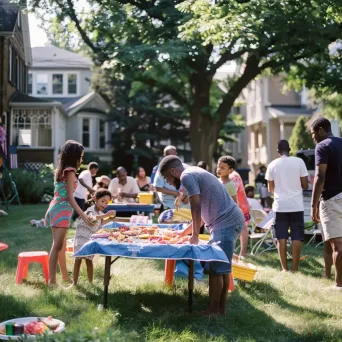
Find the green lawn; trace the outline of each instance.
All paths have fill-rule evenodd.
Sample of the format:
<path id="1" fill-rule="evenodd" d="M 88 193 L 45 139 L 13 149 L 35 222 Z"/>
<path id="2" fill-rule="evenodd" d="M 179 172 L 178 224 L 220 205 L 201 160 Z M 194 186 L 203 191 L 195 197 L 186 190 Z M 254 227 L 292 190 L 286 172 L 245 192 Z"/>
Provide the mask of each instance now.
<path id="1" fill-rule="evenodd" d="M 163 263 L 158 261 L 121 259 L 114 264 L 109 300 L 110 309 L 106 312 L 97 310 L 98 304 L 102 303 L 103 287 L 103 258 L 95 257 L 95 281 L 93 285 L 87 284 L 85 268 L 81 276 L 79 287 L 70 291 L 52 290 L 46 287 L 39 267 L 32 267 L 29 272 L 29 277 L 24 285 L 15 286 L 15 275 L 18 253 L 22 251 L 37 250 L 49 250 L 51 243 L 51 233 L 49 229 L 37 229 L 29 225 L 30 218 L 42 218 L 47 206 L 37 205 L 35 206 L 11 207 L 8 217 L 0 217 L 0 241 L 6 242 L 10 248 L 0 254 L 0 321 L 25 316 L 43 316 L 51 315 L 64 321 L 67 326 L 67 332 L 74 336 L 74 341 L 97 341 L 96 334 L 103 335 L 111 334 L 107 341 L 337 341 L 342 340 L 341 308 L 342 294 L 328 292 L 321 289 L 333 283 L 320 277 L 323 271 L 322 248 L 305 247 L 304 254 L 311 256 L 301 263 L 301 274 L 281 273 L 276 253 L 268 253 L 250 260 L 260 267 L 255 283 L 248 288 L 239 288 L 229 297 L 227 317 L 209 318 L 196 314 L 190 316 L 187 312 L 187 281 L 178 279 L 174 289 L 163 288 Z M 194 310 L 205 310 L 207 303 L 207 281 L 195 283 Z M 72 258 L 69 258 L 69 269 L 72 270 Z M 72 235 L 74 231 L 70 230 L 68 234 Z"/>

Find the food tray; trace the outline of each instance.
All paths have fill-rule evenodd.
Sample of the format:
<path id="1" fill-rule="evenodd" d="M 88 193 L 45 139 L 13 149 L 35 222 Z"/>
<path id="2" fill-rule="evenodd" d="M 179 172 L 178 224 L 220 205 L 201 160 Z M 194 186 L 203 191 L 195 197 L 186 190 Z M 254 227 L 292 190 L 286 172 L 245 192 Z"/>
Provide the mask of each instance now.
<path id="1" fill-rule="evenodd" d="M 233 278 L 245 281 L 252 282 L 254 279 L 257 269 L 254 265 L 249 263 L 235 262 L 233 260 L 232 266 L 232 270 Z"/>
<path id="2" fill-rule="evenodd" d="M 38 321 L 38 317 L 27 317 L 23 318 L 18 318 L 10 320 L 5 321 L 1 323 L 0 322 L 0 327 L 4 326 L 8 323 L 12 323 L 23 324 L 24 326 L 31 322 L 36 321 Z M 0 340 L 19 340 L 21 339 L 23 335 L 4 335 L 0 334 Z M 60 324 L 55 330 L 51 330 L 48 332 L 52 334 L 56 333 L 59 333 L 65 330 L 65 323 L 57 319 L 56 319 Z M 35 339 L 37 335 L 26 335 L 27 337 L 31 339 Z"/>

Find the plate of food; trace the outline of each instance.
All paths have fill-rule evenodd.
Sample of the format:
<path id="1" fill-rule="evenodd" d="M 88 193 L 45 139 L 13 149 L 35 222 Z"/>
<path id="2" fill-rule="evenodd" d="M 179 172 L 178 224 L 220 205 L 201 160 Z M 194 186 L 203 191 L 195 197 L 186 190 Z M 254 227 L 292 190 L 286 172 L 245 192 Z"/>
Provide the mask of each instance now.
<path id="1" fill-rule="evenodd" d="M 10 320 L 0 323 L 0 340 L 20 340 L 23 335 L 25 335 L 29 338 L 34 340 L 37 335 L 59 333 L 65 330 L 65 323 L 57 319 L 55 319 L 50 316 L 48 317 L 32 317 L 18 318 Z"/>

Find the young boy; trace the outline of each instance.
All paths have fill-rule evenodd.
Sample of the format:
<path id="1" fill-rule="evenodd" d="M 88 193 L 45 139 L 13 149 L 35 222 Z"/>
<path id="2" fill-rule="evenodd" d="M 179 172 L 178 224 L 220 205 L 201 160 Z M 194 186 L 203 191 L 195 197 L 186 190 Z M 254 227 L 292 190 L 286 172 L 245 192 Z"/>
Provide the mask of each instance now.
<path id="1" fill-rule="evenodd" d="M 219 160 L 217 166 L 217 175 L 229 194 L 236 204 L 237 202 L 238 204 L 237 197 L 237 189 L 233 181 L 230 180 L 229 175 L 230 173 L 228 164 L 224 162 Z"/>
<path id="2" fill-rule="evenodd" d="M 236 239 L 238 238 L 244 223 L 244 219 L 241 211 L 228 194 L 220 182 L 215 176 L 204 170 L 198 167 L 188 167 L 185 169 L 180 159 L 175 156 L 167 156 L 161 162 L 159 168 L 160 173 L 168 184 L 172 185 L 178 188 L 182 185 L 188 194 L 191 208 L 192 219 L 192 223 L 180 233 L 180 237 L 191 233 L 190 243 L 197 245 L 199 240 L 200 227 L 204 222 L 211 235 L 210 243 L 214 243 L 224 251 L 228 259 L 229 263 L 219 262 L 208 262 L 209 274 L 209 314 L 225 314 L 227 297 L 229 285 L 229 275 L 231 272 L 231 268 Z"/>
<path id="3" fill-rule="evenodd" d="M 249 204 L 251 209 L 254 210 L 263 210 L 263 208 L 260 202 L 256 199 L 253 197 L 255 196 L 254 193 L 255 188 L 254 187 L 249 185 L 245 187 L 245 190 L 247 198 Z"/>
<path id="4" fill-rule="evenodd" d="M 246 195 L 243 182 L 239 174 L 235 171 L 236 167 L 236 162 L 234 158 L 230 156 L 224 156 L 219 159 L 219 163 L 221 162 L 227 164 L 229 171 L 229 178 L 234 182 L 237 189 L 237 196 L 238 204 L 245 218 L 245 224 L 242 230 L 240 237 L 241 248 L 240 253 L 240 258 L 245 256 L 247 252 L 248 244 L 248 224 L 251 218 L 250 213 L 250 209 L 248 201 Z"/>
<path id="5" fill-rule="evenodd" d="M 101 227 L 105 223 L 111 222 L 114 217 L 115 217 L 116 213 L 113 209 L 104 214 L 103 211 L 108 205 L 108 203 L 111 199 L 111 192 L 106 189 L 100 189 L 96 191 L 94 196 L 95 200 L 95 204 L 87 209 L 85 213 L 88 216 L 92 217 L 96 223 L 92 226 L 88 225 L 81 219 L 78 223 L 74 240 L 74 253 L 78 252 L 82 246 L 86 243 L 91 239 L 91 235 L 97 232 Z M 93 256 L 83 257 L 85 258 L 76 257 L 75 259 L 73 279 L 73 285 L 77 285 L 82 260 L 86 260 L 88 279 L 90 283 L 93 281 Z"/>

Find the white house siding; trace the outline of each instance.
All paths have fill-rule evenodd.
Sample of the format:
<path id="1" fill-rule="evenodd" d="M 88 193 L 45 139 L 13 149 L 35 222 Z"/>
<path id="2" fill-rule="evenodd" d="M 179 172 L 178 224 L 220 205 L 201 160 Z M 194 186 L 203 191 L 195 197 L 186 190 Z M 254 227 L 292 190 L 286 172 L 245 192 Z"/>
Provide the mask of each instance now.
<path id="1" fill-rule="evenodd" d="M 89 119 L 90 129 L 90 146 L 85 148 L 86 153 L 96 154 L 101 160 L 106 161 L 111 161 L 111 152 L 112 154 L 111 146 L 107 144 L 105 148 L 100 148 L 99 137 L 99 129 L 100 119 L 105 120 L 105 122 L 107 118 L 105 114 L 98 114 L 94 117 L 94 113 L 90 113 L 81 111 L 83 112 L 78 113 L 73 116 L 68 118 L 68 136 L 77 138 L 79 142 L 83 143 L 82 139 L 83 135 L 83 119 Z M 106 142 L 110 141 L 110 131 L 108 121 L 105 124 L 105 140 Z"/>
<path id="2" fill-rule="evenodd" d="M 89 89 L 91 76 L 91 71 L 88 69 L 42 69 L 32 68 L 29 70 L 29 74 L 32 74 L 32 93 L 29 95 L 41 98 L 54 98 L 52 97 L 61 98 L 72 98 L 85 95 L 87 94 Z M 53 94 L 52 90 L 53 78 L 53 74 L 63 74 L 63 94 Z M 46 74 L 48 79 L 47 78 L 47 83 L 48 89 L 46 94 L 37 93 L 37 74 Z M 68 94 L 68 74 L 77 74 L 77 94 Z"/>
<path id="3" fill-rule="evenodd" d="M 57 165 L 57 161 L 59 152 L 66 140 L 66 119 L 64 114 L 59 111 L 59 109 L 55 108 L 54 113 L 54 125 L 53 129 L 54 153 L 54 164 Z"/>
<path id="4" fill-rule="evenodd" d="M 75 116 L 69 117 L 67 119 L 66 132 L 66 136 L 71 139 L 71 138 L 77 141 L 82 143 L 82 136 L 81 131 L 82 133 L 82 128 L 81 124 L 77 118 L 76 114 Z"/>

